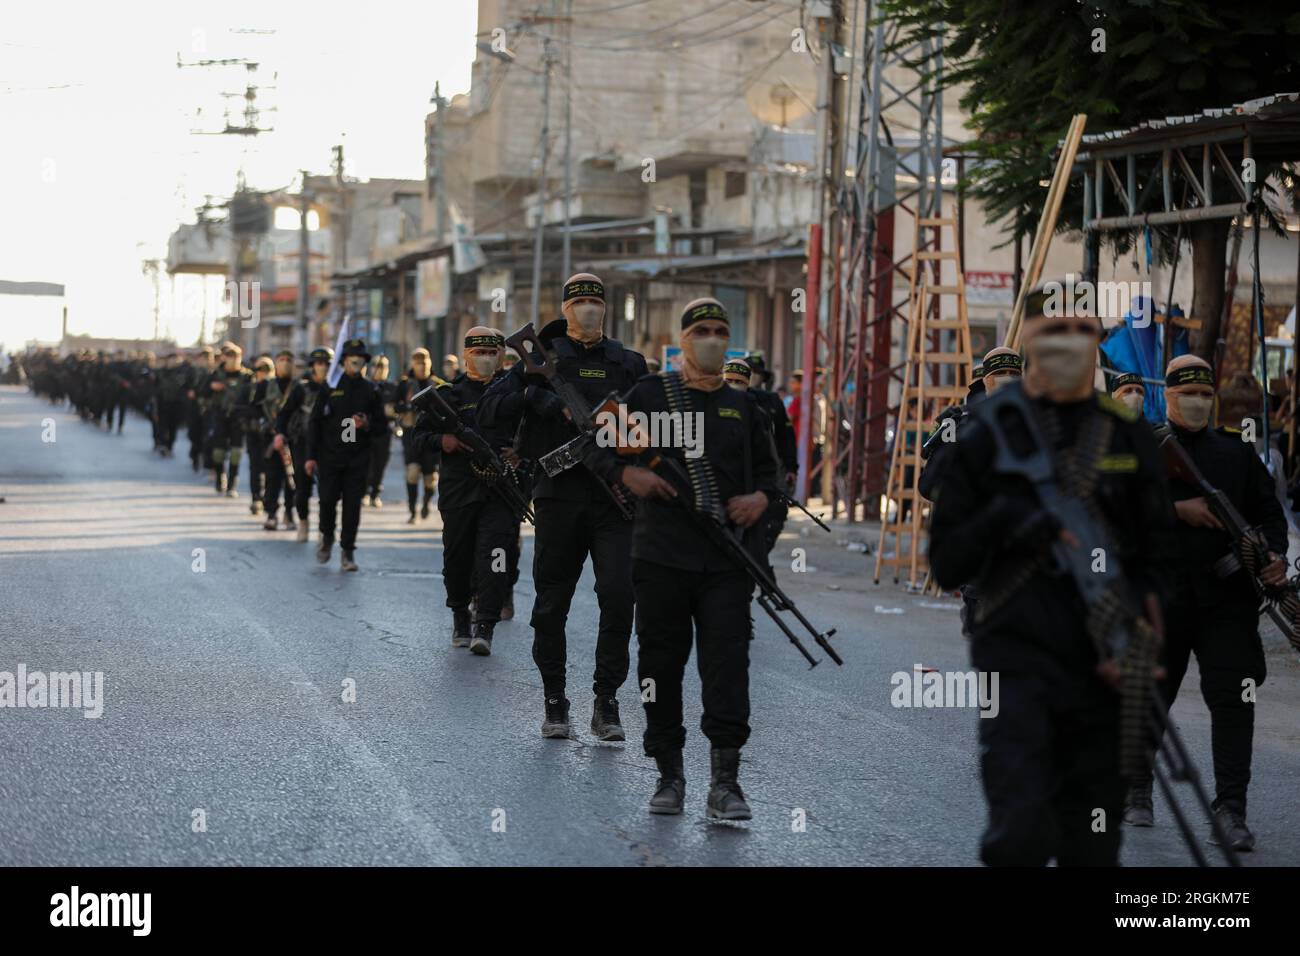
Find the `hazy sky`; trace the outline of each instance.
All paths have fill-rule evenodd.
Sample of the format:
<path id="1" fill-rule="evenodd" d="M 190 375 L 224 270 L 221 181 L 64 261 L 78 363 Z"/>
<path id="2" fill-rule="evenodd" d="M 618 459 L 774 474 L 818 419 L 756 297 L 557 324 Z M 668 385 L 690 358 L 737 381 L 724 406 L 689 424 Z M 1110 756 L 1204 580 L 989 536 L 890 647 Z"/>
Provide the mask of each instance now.
<path id="1" fill-rule="evenodd" d="M 328 171 L 335 143 L 344 142 L 349 176 L 423 178 L 423 122 L 435 81 L 441 81 L 444 95 L 467 91 L 474 52 L 477 4 L 472 0 L 433 0 L 423 3 L 371 0 L 359 6 L 278 1 L 87 3 L 38 2 L 0 4 L 0 279 L 65 283 L 70 332 L 137 337 L 153 335 L 152 286 L 140 271 L 143 257 L 165 257 L 167 236 L 178 222 L 192 220 L 205 195 L 229 196 L 242 162 L 250 187 L 268 189 L 290 185 L 303 167 L 316 174 Z M 257 60 L 258 106 L 279 108 L 262 114 L 260 125 L 276 129 L 257 138 L 191 135 L 191 129 L 220 129 L 227 104 L 236 120 L 244 101 L 220 93 L 243 91 L 248 74 L 243 66 L 176 67 L 178 53 L 183 60 L 239 58 Z M 178 284 L 174 305 L 164 273 L 162 315 L 182 344 L 194 339 L 201 289 Z M 30 338 L 57 338 L 58 328 L 13 311 L 13 297 L 0 297 L 0 341 L 12 347 Z M 213 278 L 208 293 L 217 296 L 222 281 Z"/>

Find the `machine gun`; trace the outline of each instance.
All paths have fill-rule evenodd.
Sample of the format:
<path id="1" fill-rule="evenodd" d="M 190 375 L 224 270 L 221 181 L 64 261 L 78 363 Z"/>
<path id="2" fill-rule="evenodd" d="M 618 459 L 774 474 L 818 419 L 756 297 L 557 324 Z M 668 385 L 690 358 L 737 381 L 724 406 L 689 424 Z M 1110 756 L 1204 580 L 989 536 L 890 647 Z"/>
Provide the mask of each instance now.
<path id="1" fill-rule="evenodd" d="M 1240 865 L 1213 811 L 1203 783 L 1156 690 L 1154 672 L 1160 638 L 1139 613 L 1108 529 L 1090 515 L 1083 500 L 1066 493 L 1058 484 L 1055 459 L 1038 423 L 1037 412 L 1018 382 L 1000 389 L 970 409 L 968 413 L 987 427 L 995 443 L 993 470 L 1000 475 L 1022 478 L 1034 488 L 1039 504 L 1064 532 L 1052 542 L 1052 557 L 1059 571 L 1073 583 L 1087 610 L 1086 629 L 1102 663 L 1114 659 L 1121 676 L 1121 768 L 1131 779 L 1141 768 L 1139 761 L 1149 767 L 1171 807 L 1183 837 L 1197 865 L 1208 865 L 1199 843 L 1173 793 L 1172 782 L 1188 783 L 1210 824 L 1228 865 Z M 1099 565 L 1093 560 L 1098 548 L 1107 559 Z M 1163 755 L 1167 770 L 1159 762 Z"/>
<path id="2" fill-rule="evenodd" d="M 522 492 L 515 469 L 501 457 L 481 435 L 466 425 L 459 415 L 438 392 L 437 385 L 431 385 L 411 396 L 410 405 L 439 418 L 444 433 L 451 434 L 470 449 L 470 465 L 475 474 L 505 502 L 517 519 L 521 518 L 533 525 L 534 517 L 527 496 Z"/>
<path id="3" fill-rule="evenodd" d="M 1268 614 L 1293 647 L 1300 652 L 1300 576 L 1294 576 L 1284 585 L 1267 585 L 1260 579 L 1260 571 L 1269 561 L 1269 547 L 1261 530 L 1249 524 L 1223 492 L 1208 482 L 1169 428 L 1160 427 L 1157 433 L 1168 476 L 1200 490 L 1212 512 L 1232 539 L 1232 550 L 1213 565 L 1216 575 L 1225 578 L 1244 568 L 1260 602 L 1260 611 Z"/>
<path id="4" fill-rule="evenodd" d="M 292 454 L 288 443 L 286 440 L 278 450 L 283 467 L 287 486 L 290 492 L 296 493 L 296 486 Z M 277 450 L 273 440 L 266 442 L 266 448 L 263 454 L 264 458 L 269 459 Z"/>
<path id="5" fill-rule="evenodd" d="M 548 477 L 553 477 L 583 462 L 584 456 L 594 445 L 597 427 L 594 423 L 594 413 L 580 391 L 559 376 L 552 358 L 546 351 L 531 321 L 505 340 L 506 345 L 515 350 L 525 367 L 525 372 L 543 376 L 566 406 L 571 421 L 579 431 L 579 435 L 539 458 L 537 462 Z M 634 507 L 626 488 L 600 480 L 623 517 L 630 521 L 634 515 Z"/>
<path id="6" fill-rule="evenodd" d="M 686 511 L 695 526 L 742 570 L 747 573 L 758 589 L 757 602 L 813 668 L 819 664 L 779 612 L 788 611 L 835 663 L 842 666 L 844 662 L 828 640 L 836 633 L 836 628 L 821 632 L 805 617 L 792 600 L 777 584 L 767 568 L 747 547 L 738 531 L 731 526 L 722 512 L 701 510 L 689 490 L 693 485 L 685 468 L 676 460 L 650 451 L 649 440 L 639 428 L 631 426 L 611 444 L 619 456 L 651 455 L 646 466 L 659 473 L 677 489 L 678 495 L 672 500 Z M 613 392 L 596 408 L 591 420 L 597 427 L 609 421 L 608 416 L 618 417 L 618 408 L 624 401 Z M 698 459 L 699 467 L 710 467 L 706 459 Z"/>

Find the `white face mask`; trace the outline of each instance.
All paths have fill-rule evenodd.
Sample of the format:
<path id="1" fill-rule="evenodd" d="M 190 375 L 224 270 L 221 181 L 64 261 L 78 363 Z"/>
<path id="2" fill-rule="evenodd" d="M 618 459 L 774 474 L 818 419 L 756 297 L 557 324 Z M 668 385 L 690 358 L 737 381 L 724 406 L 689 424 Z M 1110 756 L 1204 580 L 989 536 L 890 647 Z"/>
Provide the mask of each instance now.
<path id="1" fill-rule="evenodd" d="M 1093 376 L 1096 366 L 1097 340 L 1092 335 L 1076 333 L 1043 335 L 1034 341 L 1031 363 L 1045 379 L 1049 388 L 1055 391 L 1069 392 L 1080 388 Z"/>
<path id="2" fill-rule="evenodd" d="M 691 343 L 694 363 L 705 373 L 717 373 L 724 364 L 729 343 L 729 338 L 718 336 L 692 338 Z"/>
<path id="3" fill-rule="evenodd" d="M 468 358 L 472 364 L 477 376 L 484 379 L 489 378 L 495 373 L 497 360 L 495 356 L 483 355 L 472 355 Z"/>
<path id="4" fill-rule="evenodd" d="M 1136 391 L 1130 391 L 1120 396 L 1120 401 L 1133 411 L 1140 413 L 1144 406 L 1144 394 Z"/>
<path id="5" fill-rule="evenodd" d="M 579 303 L 572 308 L 574 320 L 586 335 L 593 335 L 602 329 L 605 312 L 605 305 L 598 303 Z"/>
<path id="6" fill-rule="evenodd" d="M 1213 398 L 1201 396 L 1185 395 L 1178 395 L 1175 400 L 1178 413 L 1184 427 L 1193 431 L 1202 429 L 1208 424 L 1213 405 Z"/>

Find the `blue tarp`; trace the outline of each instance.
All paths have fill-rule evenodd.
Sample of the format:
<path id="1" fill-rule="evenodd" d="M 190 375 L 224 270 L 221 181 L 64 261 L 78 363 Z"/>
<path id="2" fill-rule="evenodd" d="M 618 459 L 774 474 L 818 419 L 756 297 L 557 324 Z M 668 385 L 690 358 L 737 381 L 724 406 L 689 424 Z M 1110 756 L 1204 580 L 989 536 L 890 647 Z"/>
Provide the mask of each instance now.
<path id="1" fill-rule="evenodd" d="M 1170 356 L 1166 358 L 1163 354 L 1164 326 L 1151 320 L 1154 307 L 1150 300 L 1144 297 L 1136 300 L 1121 324 L 1110 330 L 1100 347 L 1109 368 L 1119 372 L 1136 372 L 1147 380 L 1144 416 L 1154 424 L 1165 421 L 1164 387 L 1164 371 L 1169 359 L 1190 352 L 1188 329 L 1180 327 L 1175 329 Z M 1171 318 L 1181 318 L 1183 314 L 1181 309 L 1174 306 Z"/>

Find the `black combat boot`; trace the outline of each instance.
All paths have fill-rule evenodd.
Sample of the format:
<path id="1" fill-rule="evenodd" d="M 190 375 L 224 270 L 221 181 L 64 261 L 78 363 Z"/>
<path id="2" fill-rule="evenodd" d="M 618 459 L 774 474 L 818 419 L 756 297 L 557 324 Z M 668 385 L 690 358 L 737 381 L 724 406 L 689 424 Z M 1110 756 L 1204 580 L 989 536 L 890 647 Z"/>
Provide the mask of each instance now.
<path id="1" fill-rule="evenodd" d="M 326 564 L 329 562 L 332 552 L 333 538 L 322 535 L 316 553 L 316 557 L 319 564 Z"/>
<path id="2" fill-rule="evenodd" d="M 471 646 L 471 615 L 468 608 L 454 608 L 453 613 L 454 618 L 453 625 L 452 647 L 457 648 Z"/>
<path id="3" fill-rule="evenodd" d="M 650 812 L 656 814 L 678 815 L 682 812 L 684 800 L 685 786 L 682 751 L 676 750 L 664 755 L 655 756 L 660 776 L 657 783 L 655 792 L 649 803 Z"/>
<path id="4" fill-rule="evenodd" d="M 237 498 L 237 483 L 239 472 L 239 466 L 232 464 L 229 467 L 229 475 L 225 495 L 230 498 Z"/>
<path id="5" fill-rule="evenodd" d="M 711 784 L 707 802 L 707 814 L 710 819 L 723 820 L 749 820 L 753 816 L 738 782 L 740 752 L 739 748 L 712 748 L 711 753 Z"/>
<path id="6" fill-rule="evenodd" d="M 1137 783 L 1131 786 L 1127 792 L 1123 818 L 1123 822 L 1127 825 L 1135 827 L 1152 827 L 1154 823 L 1154 817 L 1152 795 L 1152 781 L 1148 780 L 1143 783 Z"/>
<path id="7" fill-rule="evenodd" d="M 494 627 L 494 622 L 481 621 L 475 624 L 473 636 L 468 648 L 473 654 L 481 656 L 490 656 Z"/>
<path id="8" fill-rule="evenodd" d="M 408 482 L 406 485 L 407 490 L 409 517 L 407 523 L 413 525 L 416 521 L 417 504 L 419 492 L 418 484 Z"/>
<path id="9" fill-rule="evenodd" d="M 593 705 L 593 712 L 591 720 L 591 731 L 600 741 L 625 741 L 625 733 L 620 720 L 619 706 L 616 698 L 612 695 L 602 696 L 595 697 Z"/>
<path id="10" fill-rule="evenodd" d="M 426 489 L 423 499 L 420 511 L 421 520 L 429 518 L 430 511 L 431 493 Z"/>
<path id="11" fill-rule="evenodd" d="M 223 494 L 226 489 L 224 472 L 219 468 L 214 471 L 214 486 L 217 494 Z"/>
<path id="12" fill-rule="evenodd" d="M 1221 806 L 1214 810 L 1215 817 L 1226 838 L 1227 844 L 1235 850 L 1246 852 L 1253 851 L 1255 847 L 1255 836 L 1246 824 L 1245 815 L 1231 806 Z M 1208 842 L 1213 845 L 1220 845 L 1217 837 L 1212 830 Z"/>
<path id="13" fill-rule="evenodd" d="M 358 566 L 354 558 L 354 553 L 352 549 L 343 549 L 341 553 L 341 560 L 340 569 L 344 572 L 354 572 L 358 570 Z"/>
<path id="14" fill-rule="evenodd" d="M 547 697 L 545 701 L 545 714 L 541 729 L 541 733 L 544 738 L 566 738 L 570 736 L 569 708 L 570 702 L 562 696 Z"/>

